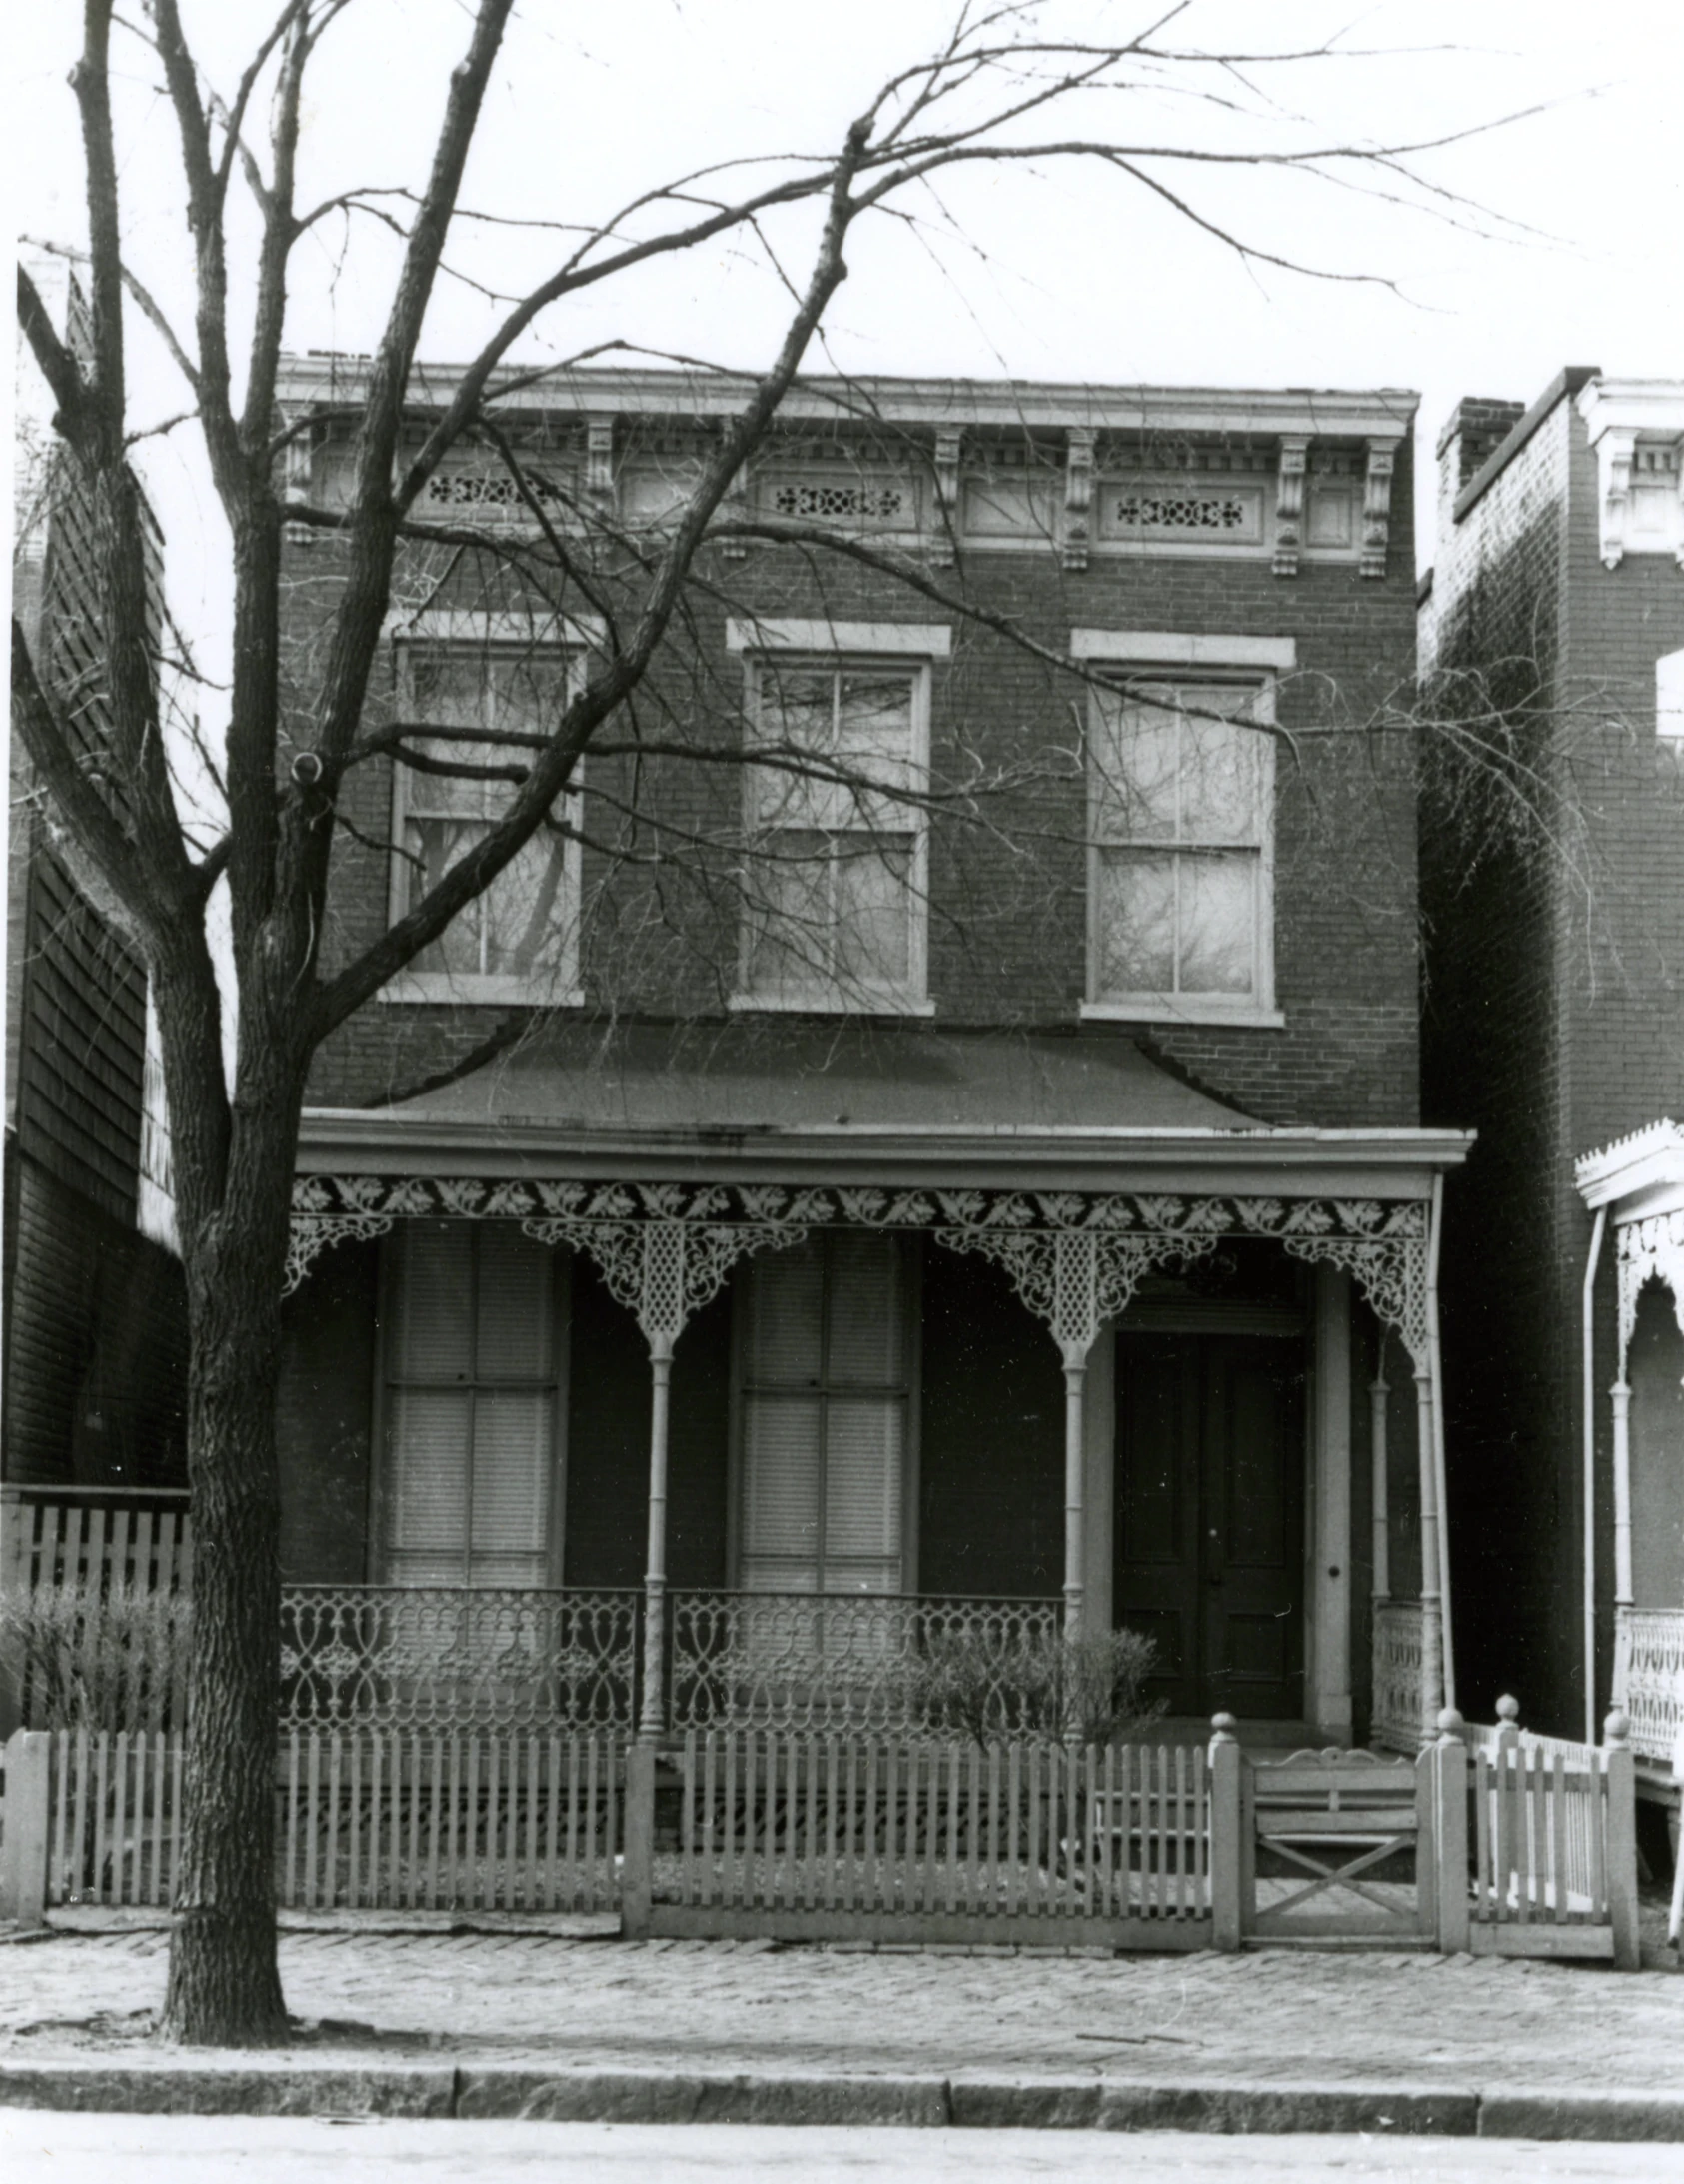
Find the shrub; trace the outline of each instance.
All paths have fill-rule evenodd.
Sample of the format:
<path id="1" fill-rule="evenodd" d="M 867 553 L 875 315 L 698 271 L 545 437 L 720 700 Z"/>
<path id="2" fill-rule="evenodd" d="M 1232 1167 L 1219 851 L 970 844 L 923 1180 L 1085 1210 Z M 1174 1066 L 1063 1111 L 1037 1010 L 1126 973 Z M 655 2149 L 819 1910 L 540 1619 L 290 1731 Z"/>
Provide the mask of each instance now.
<path id="1" fill-rule="evenodd" d="M 190 1639 L 190 1603 L 185 1596 L 116 1584 L 105 1590 L 82 1581 L 0 1598 L 0 1657 L 22 1691 L 27 1725 L 39 1729 L 133 1729 L 165 1727 L 172 1691 L 183 1687 Z"/>
<path id="2" fill-rule="evenodd" d="M 978 1744 L 1023 1735 L 1099 1746 L 1129 1740 L 1162 1714 L 1162 1703 L 1146 1701 L 1142 1687 L 1157 1665 L 1154 1642 L 1127 1628 L 1068 1639 L 1054 1633 L 1030 1633 L 1001 1641 L 983 1628 L 931 1635 L 906 1672 L 909 1709 L 932 1731 L 958 1732 Z"/>

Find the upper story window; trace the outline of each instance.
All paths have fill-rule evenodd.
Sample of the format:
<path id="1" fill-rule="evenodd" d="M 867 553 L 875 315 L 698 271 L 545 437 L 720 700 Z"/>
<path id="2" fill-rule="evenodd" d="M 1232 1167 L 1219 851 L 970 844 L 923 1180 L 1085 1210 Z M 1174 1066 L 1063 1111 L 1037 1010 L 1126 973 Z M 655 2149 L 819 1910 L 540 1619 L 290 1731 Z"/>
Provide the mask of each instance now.
<path id="1" fill-rule="evenodd" d="M 553 632 L 538 640 L 519 618 L 444 614 L 419 618 L 399 632 L 395 646 L 397 720 L 415 732 L 405 742 L 419 757 L 463 772 L 394 765 L 392 919 L 405 915 L 488 831 L 517 794 L 507 769 L 531 763 L 532 746 L 502 738 L 542 738 L 552 733 L 583 669 L 579 650 Z M 384 992 L 392 1000 L 558 1004 L 577 1000 L 581 858 L 576 833 L 580 801 L 576 791 L 563 801 L 495 879 Z"/>
<path id="2" fill-rule="evenodd" d="M 1273 675 L 1259 653 L 1280 652 L 1270 641 L 1227 640 L 1232 658 L 1222 665 L 1222 640 L 1198 638 L 1135 640 L 1136 657 L 1122 637 L 1108 657 L 1100 633 L 1082 632 L 1076 651 L 1105 669 L 1106 680 L 1089 693 L 1088 1016 L 1277 1025 L 1273 988 L 1273 741 L 1263 725 L 1273 720 Z"/>
<path id="3" fill-rule="evenodd" d="M 945 629 L 816 624 L 732 625 L 733 648 L 747 651 L 749 736 L 766 758 L 745 768 L 745 902 L 738 1007 L 904 1012 L 926 1010 L 928 732 L 931 658 L 948 650 Z"/>

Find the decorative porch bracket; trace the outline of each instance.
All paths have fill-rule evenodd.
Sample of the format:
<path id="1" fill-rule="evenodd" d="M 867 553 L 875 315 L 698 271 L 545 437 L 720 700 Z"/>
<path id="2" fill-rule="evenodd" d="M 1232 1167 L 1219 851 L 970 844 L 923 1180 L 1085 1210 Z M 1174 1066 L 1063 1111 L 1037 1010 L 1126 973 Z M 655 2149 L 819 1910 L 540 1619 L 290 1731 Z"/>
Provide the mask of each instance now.
<path id="1" fill-rule="evenodd" d="M 724 1189 L 651 1185 L 592 1192 L 588 1211 L 522 1218 L 522 1231 L 543 1244 L 586 1251 L 597 1265 L 612 1296 L 635 1317 L 650 1349 L 652 1398 L 645 1599 L 645 1660 L 639 1726 L 644 1737 L 657 1737 L 665 1726 L 664 1687 L 671 1367 L 676 1342 L 691 1317 L 715 1297 L 738 1260 L 759 1250 L 788 1248 L 805 1241 L 809 1229 L 793 1220 L 776 1225 L 749 1220 L 730 1223 L 710 1217 L 729 1210 Z M 635 1207 L 641 1218 L 614 1217 Z"/>
<path id="2" fill-rule="evenodd" d="M 1618 1370 L 1610 1393 L 1613 1435 L 1615 1605 L 1617 1614 L 1627 1613 L 1634 1604 L 1632 1548 L 1630 1415 L 1631 1390 L 1626 1369 L 1641 1293 L 1652 1278 L 1669 1287 L 1679 1331 L 1684 1335 L 1684 1210 L 1670 1210 L 1618 1224 L 1616 1235 Z"/>
<path id="3" fill-rule="evenodd" d="M 1429 1266 L 1431 1223 L 1427 1202 L 1072 1191 L 483 1180 L 312 1175 L 297 1180 L 285 1290 L 296 1289 L 320 1251 L 342 1240 L 383 1235 L 399 1218 L 516 1218 L 535 1240 L 589 1252 L 617 1301 L 634 1314 L 650 1348 L 653 1382 L 643 1731 L 658 1734 L 663 1720 L 668 1409 L 673 1346 L 690 1318 L 719 1292 L 736 1261 L 754 1252 L 798 1245 L 816 1228 L 840 1224 L 926 1234 L 948 1249 L 983 1255 L 1005 1268 L 1025 1306 L 1047 1326 L 1060 1349 L 1066 1382 L 1065 1626 L 1080 1630 L 1083 1587 L 1083 1400 L 1087 1358 L 1102 1324 L 1124 1312 L 1142 1276 L 1160 1265 L 1207 1256 L 1223 1236 L 1268 1238 L 1302 1261 L 1335 1265 L 1352 1276 L 1378 1318 L 1399 1335 L 1414 1364 L 1420 1410 L 1424 1493 L 1430 1476 L 1434 1402 Z M 1684 1216 L 1675 1216 L 1678 1270 L 1684 1275 Z M 1424 1697 L 1435 1714 L 1440 1696 L 1428 1663 Z"/>

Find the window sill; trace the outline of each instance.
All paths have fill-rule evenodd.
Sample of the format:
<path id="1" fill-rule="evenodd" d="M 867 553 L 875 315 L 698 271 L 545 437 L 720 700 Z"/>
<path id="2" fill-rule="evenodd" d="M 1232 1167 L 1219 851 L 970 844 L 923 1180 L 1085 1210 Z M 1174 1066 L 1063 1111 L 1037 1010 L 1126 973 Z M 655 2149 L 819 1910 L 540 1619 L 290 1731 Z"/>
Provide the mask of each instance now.
<path id="1" fill-rule="evenodd" d="M 1253 1006 L 1226 1007 L 1171 997 L 1125 1001 L 1083 1002 L 1079 1009 L 1079 1021 L 1201 1026 L 1207 1028 L 1283 1029 L 1287 1020 L 1282 1012 Z"/>
<path id="2" fill-rule="evenodd" d="M 475 1006 L 480 1005 L 524 1006 L 538 1008 L 577 1008 L 583 1006 L 587 995 L 578 986 L 560 986 L 515 976 L 438 973 L 402 973 L 381 988 L 376 998 L 382 1004 Z"/>
<path id="3" fill-rule="evenodd" d="M 934 1001 L 884 995 L 861 995 L 844 997 L 834 992 L 817 992 L 799 995 L 775 995 L 733 994 L 726 1005 L 731 1013 L 784 1013 L 833 1016 L 895 1017 L 931 1017 L 937 1012 Z"/>

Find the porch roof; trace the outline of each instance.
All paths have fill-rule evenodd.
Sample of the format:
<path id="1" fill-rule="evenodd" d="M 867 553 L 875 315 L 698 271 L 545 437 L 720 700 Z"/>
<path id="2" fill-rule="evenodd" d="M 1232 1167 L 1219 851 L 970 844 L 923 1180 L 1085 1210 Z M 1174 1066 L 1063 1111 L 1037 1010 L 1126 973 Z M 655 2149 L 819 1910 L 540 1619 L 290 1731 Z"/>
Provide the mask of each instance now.
<path id="1" fill-rule="evenodd" d="M 826 1179 L 841 1170 L 884 1180 L 1001 1179 L 1006 1169 L 1013 1184 L 1117 1186 L 1124 1170 L 1149 1169 L 1153 1188 L 1239 1188 L 1249 1168 L 1274 1192 L 1322 1190 L 1426 1196 L 1433 1171 L 1461 1163 L 1470 1140 L 1460 1131 L 1273 1127 L 1172 1074 L 1127 1035 L 939 1031 L 921 1026 L 738 1019 L 722 1025 L 564 1023 L 452 1084 L 396 1105 L 364 1109 L 306 1108 L 300 1137 L 300 1171 L 504 1175 L 693 1175 L 703 1154 L 708 1171 L 755 1179 Z"/>

